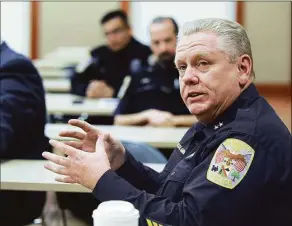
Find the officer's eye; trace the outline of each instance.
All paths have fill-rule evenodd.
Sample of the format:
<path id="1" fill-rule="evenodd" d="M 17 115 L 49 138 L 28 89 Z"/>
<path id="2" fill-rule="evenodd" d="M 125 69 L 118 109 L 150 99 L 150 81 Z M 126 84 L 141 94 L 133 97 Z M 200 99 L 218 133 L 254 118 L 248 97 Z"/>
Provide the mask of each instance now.
<path id="1" fill-rule="evenodd" d="M 185 71 L 186 69 L 186 65 L 180 65 L 176 68 L 180 71 Z"/>
<path id="2" fill-rule="evenodd" d="M 157 46 L 157 44 L 158 46 L 160 42 L 158 41 L 153 41 L 153 43 L 152 41 L 153 45 Z"/>
<path id="3" fill-rule="evenodd" d="M 172 42 L 172 38 L 168 38 L 164 40 L 166 42 L 164 43 L 168 43 Z"/>
<path id="4" fill-rule="evenodd" d="M 187 67 L 185 66 L 187 65 L 178 65 L 177 68 L 179 72 L 179 73 L 181 77 L 184 73 Z"/>
<path id="5" fill-rule="evenodd" d="M 200 60 L 199 62 L 198 60 L 197 67 L 200 71 L 207 71 L 209 69 L 210 63 L 208 61 L 204 60 Z"/>

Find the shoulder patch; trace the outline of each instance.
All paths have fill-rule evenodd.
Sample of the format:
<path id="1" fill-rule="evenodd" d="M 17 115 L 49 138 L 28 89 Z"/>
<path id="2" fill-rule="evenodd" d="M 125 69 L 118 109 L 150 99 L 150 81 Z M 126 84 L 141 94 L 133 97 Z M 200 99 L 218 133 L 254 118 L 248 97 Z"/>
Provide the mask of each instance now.
<path id="1" fill-rule="evenodd" d="M 215 153 L 210 164 L 209 168 L 207 172 L 207 179 L 212 182 L 228 189 L 232 189 L 238 185 L 245 176 L 253 160 L 255 151 L 248 144 L 241 140 L 232 138 L 229 138 L 220 144 Z"/>
<path id="2" fill-rule="evenodd" d="M 147 226 L 172 226 L 167 224 L 162 224 L 156 221 L 154 221 L 148 218 L 146 218 Z"/>

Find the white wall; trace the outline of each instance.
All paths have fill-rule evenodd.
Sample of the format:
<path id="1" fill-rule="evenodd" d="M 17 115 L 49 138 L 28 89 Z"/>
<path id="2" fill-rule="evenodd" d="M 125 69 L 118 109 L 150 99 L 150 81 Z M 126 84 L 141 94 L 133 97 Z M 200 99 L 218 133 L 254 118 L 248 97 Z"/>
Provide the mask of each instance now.
<path id="1" fill-rule="evenodd" d="M 169 16 L 175 19 L 179 26 L 183 25 L 184 22 L 201 18 L 211 17 L 224 18 L 232 20 L 235 20 L 235 13 L 236 15 L 235 6 L 235 2 L 131 2 L 130 9 L 130 16 L 131 18 L 134 36 L 136 37 L 144 43 L 149 45 L 149 32 L 148 28 L 150 23 L 152 19 L 158 16 Z"/>
<path id="2" fill-rule="evenodd" d="M 43 1 L 39 3 L 41 8 L 40 13 L 40 47 L 39 56 L 42 57 L 60 46 L 85 46 L 94 47 L 103 44 L 105 41 L 100 24 L 99 23 L 102 16 L 109 11 L 117 9 L 120 7 L 120 3 L 116 1 L 98 2 L 82 2 L 84 1 L 73 2 L 57 1 L 55 2 Z"/>
<path id="3" fill-rule="evenodd" d="M 250 38 L 252 47 L 256 77 L 256 83 L 268 83 L 272 84 L 279 83 L 291 83 L 291 2 L 245 2 L 245 27 Z"/>
<path id="4" fill-rule="evenodd" d="M 1 40 L 5 41 L 10 47 L 19 52 L 27 56 L 31 55 L 30 54 L 30 36 L 31 32 L 30 25 L 30 2 L 1 2 Z"/>

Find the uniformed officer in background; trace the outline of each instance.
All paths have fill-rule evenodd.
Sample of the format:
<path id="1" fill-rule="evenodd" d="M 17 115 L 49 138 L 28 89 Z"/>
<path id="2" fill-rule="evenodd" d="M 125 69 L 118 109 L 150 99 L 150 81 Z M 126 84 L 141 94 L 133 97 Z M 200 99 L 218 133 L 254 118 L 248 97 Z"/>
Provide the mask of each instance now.
<path id="1" fill-rule="evenodd" d="M 16 159 L 42 159 L 41 153 L 44 149 L 48 150 L 49 146 L 48 140 L 44 134 L 44 130 L 46 122 L 46 117 L 45 94 L 41 78 L 38 72 L 30 60 L 26 57 L 16 52 L 7 45 L 5 41 L 0 44 L 0 157 L 1 161 Z M 0 209 L 0 225 L 7 226 L 21 226 L 33 223 L 33 220 L 41 215 L 46 199 L 46 192 L 18 191 L 5 191 L 1 190 L 0 197 L 1 202 Z"/>
<path id="2" fill-rule="evenodd" d="M 84 129 L 84 133 L 63 132 L 62 134 L 79 140 L 64 144 L 57 141 L 51 141 L 51 145 L 70 156 L 66 158 L 45 152 L 42 156 L 60 165 L 54 166 L 49 164 L 45 167 L 64 176 L 56 179 L 68 183 L 78 183 L 92 190 L 93 195 L 100 201 L 115 200 L 125 200 L 131 202 L 140 212 L 140 225 L 205 226 L 244 226 L 248 225 L 283 226 L 292 226 L 292 173 L 291 169 L 292 153 L 290 132 L 267 101 L 259 95 L 254 84 L 253 58 L 249 39 L 243 27 L 235 22 L 222 19 L 201 19 L 185 24 L 180 32 L 176 53 L 175 63 L 179 73 L 181 95 L 188 108 L 200 121 L 188 131 L 179 143 L 162 172 L 158 173 L 138 162 L 125 150 L 121 143 L 110 136 L 95 129 L 85 122 L 74 120 L 69 123 Z"/>
<path id="3" fill-rule="evenodd" d="M 196 121 L 196 117 L 190 114 L 180 95 L 179 88 L 179 76 L 174 64 L 176 40 L 177 41 L 178 26 L 174 19 L 167 17 L 157 17 L 151 22 L 150 27 L 151 47 L 153 54 L 150 59 L 150 65 L 141 71 L 132 75 L 130 84 L 124 96 L 121 100 L 115 112 L 114 124 L 119 125 L 141 125 L 162 126 L 166 126 L 170 127 L 175 126 L 190 126 Z"/>
<path id="4" fill-rule="evenodd" d="M 142 44 L 132 37 L 132 33 L 127 16 L 123 11 L 119 10 L 107 13 L 101 20 L 101 24 L 106 38 L 107 44 L 96 48 L 91 51 L 91 59 L 87 62 L 78 65 L 72 76 L 71 83 L 71 93 L 92 98 L 109 97 L 116 97 L 125 76 L 140 70 L 143 65 L 147 65 L 148 56 L 151 54 L 151 50 L 146 46 Z"/>
<path id="5" fill-rule="evenodd" d="M 71 93 L 91 98 L 116 97 L 119 91 L 125 76 L 139 71 L 148 64 L 148 57 L 151 53 L 150 48 L 140 43 L 132 37 L 132 33 L 127 16 L 123 11 L 119 10 L 107 13 L 101 20 L 101 24 L 106 38 L 107 44 L 96 48 L 91 51 L 91 59 L 85 65 L 81 64 L 76 68 L 71 80 Z M 61 193 L 56 193 L 58 203 L 61 208 L 69 210 L 76 217 L 92 225 L 92 211 L 99 204 L 93 197 L 88 194 L 76 193 Z M 93 124 L 113 124 L 113 116 L 91 116 L 85 116 L 85 120 Z M 68 121 L 68 118 L 73 118 L 77 116 L 65 115 L 60 119 L 51 116 L 51 122 L 61 120 L 61 122 Z"/>

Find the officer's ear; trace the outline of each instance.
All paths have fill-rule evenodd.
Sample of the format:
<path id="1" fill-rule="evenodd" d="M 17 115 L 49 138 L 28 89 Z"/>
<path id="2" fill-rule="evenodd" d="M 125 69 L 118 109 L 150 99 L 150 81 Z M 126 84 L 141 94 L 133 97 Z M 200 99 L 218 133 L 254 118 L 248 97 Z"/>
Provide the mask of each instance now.
<path id="1" fill-rule="evenodd" d="M 237 59 L 237 65 L 239 73 L 239 83 L 241 87 L 244 87 L 249 80 L 251 76 L 252 62 L 252 61 L 249 55 L 245 54 L 241 56 Z"/>

